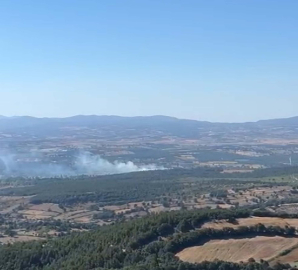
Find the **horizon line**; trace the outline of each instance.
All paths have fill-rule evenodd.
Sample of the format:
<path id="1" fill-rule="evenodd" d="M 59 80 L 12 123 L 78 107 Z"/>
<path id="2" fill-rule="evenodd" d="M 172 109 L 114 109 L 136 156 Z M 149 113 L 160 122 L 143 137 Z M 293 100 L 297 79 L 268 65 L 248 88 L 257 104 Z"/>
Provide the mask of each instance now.
<path id="1" fill-rule="evenodd" d="M 116 115 L 110 114 L 112 115 L 104 114 L 79 114 L 75 115 L 68 116 L 54 117 L 46 117 L 48 116 L 42 117 L 26 115 L 20 115 L 10 116 L 0 115 L 0 120 L 4 118 L 8 119 L 17 118 L 23 118 L 28 117 L 26 118 L 43 119 L 65 119 L 79 117 L 108 117 L 129 118 L 147 118 L 160 117 L 169 118 L 178 120 L 182 120 L 200 122 L 219 124 L 239 124 L 256 123 L 264 121 L 280 120 L 284 120 L 298 118 L 298 116 L 283 117 L 277 118 L 261 119 L 254 121 L 233 122 L 215 121 L 202 120 L 187 118 L 180 118 L 175 116 L 163 115 L 142 115 L 130 116 Z"/>

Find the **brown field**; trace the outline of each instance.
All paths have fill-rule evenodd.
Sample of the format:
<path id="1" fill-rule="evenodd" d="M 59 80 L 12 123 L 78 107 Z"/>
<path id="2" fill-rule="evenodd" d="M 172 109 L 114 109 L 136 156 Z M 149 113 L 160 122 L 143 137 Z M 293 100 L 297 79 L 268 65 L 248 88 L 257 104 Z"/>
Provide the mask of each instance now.
<path id="1" fill-rule="evenodd" d="M 89 216 L 84 216 L 78 217 L 73 219 L 72 221 L 80 223 L 90 223 L 92 219 L 92 216 L 88 215 Z"/>
<path id="2" fill-rule="evenodd" d="M 112 211 L 116 211 L 128 209 L 127 206 L 128 205 L 109 205 L 102 207 L 106 210 Z"/>
<path id="3" fill-rule="evenodd" d="M 149 212 L 152 213 L 158 213 L 162 212 L 167 211 L 168 208 L 166 208 L 163 206 L 159 206 L 157 207 L 156 207 L 149 209 Z"/>
<path id="4" fill-rule="evenodd" d="M 201 246 L 196 246 L 187 248 L 176 254 L 179 259 L 186 262 L 197 263 L 204 261 L 214 261 L 215 259 L 233 262 L 248 261 L 249 258 L 253 258 L 256 260 L 264 259 L 265 260 L 269 260 L 274 258 L 278 256 L 282 251 L 293 247 L 298 244 L 298 238 L 286 238 L 277 236 L 271 237 L 258 236 L 253 238 L 236 239 L 218 240 L 213 240 L 208 242 Z"/>
<path id="5" fill-rule="evenodd" d="M 44 204 L 34 205 L 30 206 L 30 210 L 46 211 L 48 212 L 63 213 L 64 211 L 60 208 L 58 204 L 48 203 L 42 203 Z"/>
<path id="6" fill-rule="evenodd" d="M 38 210 L 22 210 L 18 212 L 25 215 L 40 216 L 56 216 L 57 214 L 58 213 L 44 211 Z"/>
<path id="7" fill-rule="evenodd" d="M 108 205 L 103 207 L 104 209 L 112 211 L 116 211 L 120 212 L 123 211 L 127 211 L 135 208 L 135 206 L 138 207 L 143 207 L 143 203 L 145 202 L 134 202 L 130 203 L 121 205 Z M 150 203 L 152 202 L 146 201 L 145 204 Z"/>
<path id="8" fill-rule="evenodd" d="M 53 218 L 57 220 L 59 219 L 62 220 L 69 220 L 77 222 L 86 223 L 90 222 L 94 213 L 96 213 L 97 212 L 87 210 L 83 208 L 84 209 L 77 208 L 81 210 L 70 210 L 69 208 L 69 211 L 65 212 L 56 204 L 49 203 L 45 203 L 43 204 L 30 206 L 27 210 L 22 210 L 18 212 L 28 219 L 37 220 L 44 219 Z"/>
<path id="9" fill-rule="evenodd" d="M 57 205 L 59 204 L 47 203 L 42 203 L 44 204 L 34 205 L 27 205 L 26 210 L 20 210 L 19 213 L 26 217 L 28 219 L 36 220 L 43 219 L 47 219 L 52 217 L 56 217 L 65 212 Z"/>
<path id="10" fill-rule="evenodd" d="M 24 242 L 38 240 L 44 240 L 45 238 L 38 237 L 32 236 L 27 236 L 19 235 L 21 236 L 11 237 L 6 237 L 0 238 L 0 243 L 5 244 L 17 242 Z"/>
<path id="11" fill-rule="evenodd" d="M 80 217 L 86 215 L 86 213 L 88 213 L 91 211 L 83 210 L 79 210 L 75 211 L 71 211 L 67 212 L 55 217 L 55 219 L 68 220 L 75 219 L 73 218 Z"/>
<path id="12" fill-rule="evenodd" d="M 68 220 L 71 220 L 76 222 L 85 223 L 89 223 L 92 219 L 93 215 L 97 213 L 96 211 L 86 211 L 84 212 L 78 213 L 74 215 L 70 216 Z"/>
<path id="13" fill-rule="evenodd" d="M 28 200 L 33 196 L 0 196 L 0 214 L 6 214 L 11 212 L 15 209 L 21 205 L 26 204 L 30 201 Z"/>
<path id="14" fill-rule="evenodd" d="M 280 256 L 274 259 L 271 263 L 274 264 L 279 263 L 277 262 L 284 263 L 288 263 L 292 265 L 292 266 L 296 265 L 297 267 L 298 259 L 298 248 L 294 249 L 291 252 L 284 256 Z"/>
<path id="15" fill-rule="evenodd" d="M 282 227 L 289 226 L 297 227 L 298 229 L 298 219 L 285 219 L 274 217 L 252 217 L 248 218 L 243 218 L 237 219 L 237 224 L 233 224 L 226 221 L 218 221 L 208 222 L 203 225 L 202 228 L 208 228 L 221 229 L 225 227 L 238 228 L 236 227 L 243 226 L 251 226 L 256 225 L 260 223 L 264 224 L 266 226 L 270 226 L 270 225 L 274 226 L 278 226 Z"/>
<path id="16" fill-rule="evenodd" d="M 213 203 L 207 203 L 205 204 L 197 204 L 193 205 L 193 209 L 202 209 L 208 207 L 211 209 L 215 209 L 217 206 L 217 204 Z"/>

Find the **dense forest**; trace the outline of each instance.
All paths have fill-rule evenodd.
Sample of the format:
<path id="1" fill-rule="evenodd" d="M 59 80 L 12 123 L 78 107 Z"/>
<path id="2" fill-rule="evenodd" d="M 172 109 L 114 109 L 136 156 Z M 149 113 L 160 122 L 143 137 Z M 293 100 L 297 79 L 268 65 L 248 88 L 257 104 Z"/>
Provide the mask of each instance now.
<path id="1" fill-rule="evenodd" d="M 2 270 L 31 270 L 44 269 L 48 270 L 61 269 L 69 270 L 104 269 L 165 269 L 170 270 L 179 269 L 210 270 L 214 269 L 229 270 L 256 269 L 260 270 L 279 269 L 290 269 L 289 265 L 278 264 L 275 268 L 270 268 L 268 262 L 264 261 L 258 263 L 253 260 L 241 264 L 217 261 L 192 264 L 179 261 L 175 253 L 186 247 L 201 244 L 212 239 L 231 238 L 241 236 L 245 237 L 259 235 L 273 236 L 278 235 L 295 237 L 296 230 L 292 227 L 283 228 L 274 226 L 265 227 L 261 224 L 249 227 L 240 227 L 239 229 L 225 228 L 221 230 L 209 229 L 203 229 L 197 230 L 204 222 L 216 219 L 224 219 L 234 223 L 235 218 L 248 217 L 253 214 L 253 210 L 245 209 L 238 209 L 234 210 L 200 210 L 169 212 L 156 215 L 150 215 L 144 218 L 102 227 L 88 232 L 75 233 L 55 239 L 37 242 L 19 243 L 2 246 L 0 250 L 0 264 Z M 263 210 L 262 215 L 266 214 Z"/>
<path id="2" fill-rule="evenodd" d="M 172 194 L 187 193 L 196 191 L 196 195 L 203 192 L 212 192 L 212 190 L 217 190 L 223 185 L 232 185 L 236 189 L 238 184 L 242 187 L 246 184 L 253 184 L 257 186 L 268 185 L 270 180 L 264 182 L 263 177 L 290 175 L 295 172 L 298 172 L 298 167 L 291 167 L 290 171 L 286 168 L 277 168 L 258 170 L 251 173 L 246 173 L 224 174 L 221 169 L 200 168 L 189 170 L 185 169 L 165 170 L 145 172 L 137 172 L 125 174 L 98 176 L 82 176 L 67 178 L 43 178 L 21 179 L 23 178 L 5 180 L 2 184 L 5 185 L 6 181 L 12 181 L 9 183 L 15 183 L 15 187 L 0 190 L 0 195 L 16 195 L 20 196 L 35 195 L 31 200 L 32 203 L 37 204 L 47 202 L 69 205 L 81 202 L 99 202 L 103 205 L 112 204 L 121 204 L 138 201 L 158 200 L 167 194 Z M 277 185 L 283 185 L 283 182 L 273 181 L 276 178 L 272 178 L 272 184 Z"/>

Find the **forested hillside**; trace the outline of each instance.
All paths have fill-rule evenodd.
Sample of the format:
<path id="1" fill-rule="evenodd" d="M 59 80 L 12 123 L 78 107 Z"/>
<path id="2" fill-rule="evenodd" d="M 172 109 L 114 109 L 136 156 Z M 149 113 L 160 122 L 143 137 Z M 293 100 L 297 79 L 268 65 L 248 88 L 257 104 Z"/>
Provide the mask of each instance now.
<path id="1" fill-rule="evenodd" d="M 296 231 L 293 227 L 284 228 L 271 226 L 267 227 L 261 224 L 237 229 L 227 228 L 222 230 L 206 229 L 199 229 L 204 222 L 216 219 L 223 219 L 232 221 L 240 217 L 245 218 L 252 214 L 251 210 L 241 209 L 237 210 L 204 210 L 171 212 L 153 215 L 140 219 L 103 227 L 97 230 L 83 233 L 76 233 L 53 240 L 47 241 L 14 244 L 1 247 L 0 252 L 0 264 L 2 270 L 12 270 L 63 269 L 67 270 L 106 269 L 194 269 L 202 270 L 223 269 L 239 270 L 244 269 L 256 269 L 261 270 L 270 269 L 268 262 L 263 261 L 259 263 L 252 260 L 250 262 L 241 264 L 217 261 L 192 264 L 179 261 L 175 253 L 186 247 L 196 244 L 201 244 L 212 239 L 219 239 L 225 237 L 245 237 L 259 235 L 273 236 L 278 235 L 295 237 Z M 288 265 L 280 264 L 271 269 L 289 269 Z"/>
<path id="2" fill-rule="evenodd" d="M 270 184 L 279 185 L 284 184 L 282 181 L 282 176 L 287 175 L 287 179 L 292 174 L 298 173 L 298 167 L 286 167 L 262 169 L 247 173 L 222 173 L 221 169 L 204 168 L 190 169 L 159 170 L 147 172 L 137 172 L 125 174 L 98 176 L 82 176 L 66 178 L 36 178 L 28 179 L 24 178 L 3 180 L 3 186 L 13 182 L 16 187 L 0 190 L 0 195 L 5 196 L 25 196 L 36 195 L 30 201 L 35 204 L 47 202 L 70 205 L 79 202 L 101 202 L 101 206 L 111 203 L 116 204 L 120 204 L 137 201 L 155 200 L 168 194 L 178 193 L 184 191 L 188 192 L 186 189 L 188 183 L 190 190 L 200 193 L 204 192 L 211 192 L 213 189 L 218 190 L 220 186 L 229 185 L 235 187 L 238 185 L 242 186 L 246 184 L 263 185 L 269 184 L 267 180 L 261 178 L 272 177 Z"/>

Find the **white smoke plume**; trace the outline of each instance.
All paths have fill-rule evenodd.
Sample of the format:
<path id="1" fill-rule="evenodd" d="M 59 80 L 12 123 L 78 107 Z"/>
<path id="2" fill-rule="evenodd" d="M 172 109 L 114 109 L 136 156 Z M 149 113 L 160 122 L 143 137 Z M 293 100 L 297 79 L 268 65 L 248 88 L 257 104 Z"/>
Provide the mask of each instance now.
<path id="1" fill-rule="evenodd" d="M 75 170 L 81 174 L 93 175 L 91 174 L 99 175 L 110 174 L 125 173 L 137 171 L 146 171 L 151 170 L 164 169 L 153 164 L 139 166 L 130 161 L 126 162 L 118 162 L 120 161 L 110 162 L 98 156 L 93 156 L 89 153 L 83 153 L 78 156 L 75 166 Z"/>
<path id="2" fill-rule="evenodd" d="M 117 161 L 111 162 L 97 155 L 93 155 L 88 152 L 84 152 L 77 155 L 74 159 L 72 166 L 70 166 L 54 163 L 47 163 L 43 161 L 43 157 L 37 153 L 31 153 L 27 156 L 30 158 L 30 162 L 19 162 L 20 157 L 16 154 L 7 153 L 5 154 L 0 154 L 0 176 L 14 176 L 37 177 L 73 176 L 80 175 L 101 175 L 125 173 L 139 171 L 160 170 L 165 168 L 152 164 L 146 165 L 137 165 L 130 161 L 126 162 L 121 162 Z"/>

